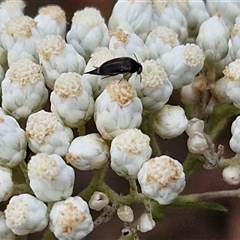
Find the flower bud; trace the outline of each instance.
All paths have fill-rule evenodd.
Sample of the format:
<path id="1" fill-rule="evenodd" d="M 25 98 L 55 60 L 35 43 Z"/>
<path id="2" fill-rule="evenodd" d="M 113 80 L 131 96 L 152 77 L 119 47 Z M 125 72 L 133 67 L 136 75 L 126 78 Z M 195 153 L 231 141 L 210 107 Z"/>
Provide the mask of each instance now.
<path id="1" fill-rule="evenodd" d="M 32 156 L 28 164 L 28 175 L 30 182 L 30 186 L 37 198 L 45 202 L 52 202 L 60 200 L 68 197 L 72 194 L 75 176 L 73 168 L 67 165 L 63 159 L 59 156 L 55 154 L 49 155 L 43 153 L 39 153 L 38 155 Z"/>
<path id="2" fill-rule="evenodd" d="M 63 156 L 66 154 L 71 142 L 73 138 L 73 133 L 71 129 L 65 126 L 61 120 L 56 114 L 42 110 L 38 112 L 31 114 L 28 118 L 26 125 L 26 132 L 28 140 L 28 145 L 31 150 L 35 153 L 39 153 L 56 154 Z"/>
<path id="3" fill-rule="evenodd" d="M 12 170 L 8 168 L 2 167 L 0 167 L 0 202 L 8 200 L 8 198 L 12 196 L 13 192 L 13 189 L 14 185 L 12 179 Z"/>
<path id="4" fill-rule="evenodd" d="M 204 121 L 197 118 L 193 118 L 188 121 L 188 125 L 186 129 L 187 130 L 185 130 L 188 135 L 188 136 L 192 136 L 197 132 L 203 133 L 204 127 Z"/>
<path id="5" fill-rule="evenodd" d="M 101 192 L 95 191 L 89 200 L 88 204 L 90 208 L 94 210 L 99 211 L 101 210 L 109 204 L 109 199 L 107 195 L 105 193 Z"/>
<path id="6" fill-rule="evenodd" d="M 64 11 L 65 10 L 62 10 L 60 6 L 56 5 L 49 5 L 47 6 L 41 7 L 38 11 L 38 15 L 33 19 L 37 22 L 37 26 L 39 30 L 39 31 L 43 37 L 53 34 L 58 34 L 63 38 L 65 38 L 66 32 L 66 15 Z"/>
<path id="7" fill-rule="evenodd" d="M 87 7 L 82 10 L 76 11 L 72 19 L 72 24 L 70 29 L 67 34 L 66 38 L 68 43 L 72 45 L 80 55 L 84 57 L 85 61 L 88 61 L 91 55 L 97 47 L 107 47 L 109 42 L 109 38 L 108 29 L 100 12 L 100 11 L 94 8 Z"/>
<path id="8" fill-rule="evenodd" d="M 25 120 L 32 113 L 42 109 L 47 101 L 48 97 L 48 91 L 45 85 L 45 80 L 42 74 L 40 65 L 37 64 L 28 59 L 20 59 L 12 64 L 6 74 L 5 78 L 2 83 L 2 106 L 5 111 L 12 115 L 15 119 L 20 120 L 18 119 Z"/>
<path id="9" fill-rule="evenodd" d="M 43 230 L 47 226 L 48 222 L 47 206 L 42 202 L 33 196 L 29 194 L 20 194 L 11 198 L 4 212 L 6 217 L 6 223 L 9 228 L 17 235 L 25 235 Z"/>
<path id="10" fill-rule="evenodd" d="M 27 16 L 21 16 L 17 17 L 12 17 L 5 25 L 2 31 L 1 35 L 1 39 L 3 47 L 8 51 L 8 62 L 9 66 L 14 62 L 24 58 L 28 58 L 34 62 L 38 62 L 38 56 L 36 48 L 36 42 L 40 41 L 41 36 L 37 28 L 37 23 L 31 18 Z"/>
<path id="11" fill-rule="evenodd" d="M 147 47 L 143 41 L 139 36 L 134 33 L 128 31 L 126 30 L 119 29 L 115 30 L 112 30 L 110 33 L 109 49 L 115 52 L 119 55 L 121 56 L 132 57 L 136 56 L 137 60 L 140 62 L 144 61 L 149 58 L 148 57 L 149 53 Z"/>
<path id="12" fill-rule="evenodd" d="M 94 109 L 94 102 L 92 94 L 92 90 L 89 82 L 77 73 L 69 72 L 67 73 L 62 73 L 56 80 L 54 85 L 54 89 L 51 93 L 50 97 L 51 107 L 51 111 L 59 116 L 67 127 L 76 128 L 83 125 L 92 117 Z"/>
<path id="13" fill-rule="evenodd" d="M 0 115 L 0 165 L 6 167 L 12 168 L 16 166 L 22 161 L 24 160 L 26 156 L 27 140 L 24 130 L 20 127 L 17 121 L 12 117 L 8 115 L 4 115 L 2 112 Z"/>
<path id="14" fill-rule="evenodd" d="M 206 61 L 209 63 L 214 64 L 222 59 L 227 55 L 228 51 L 228 41 L 230 36 L 229 31 L 225 23 L 220 14 L 217 14 L 208 19 L 204 22 L 202 24 L 200 27 L 198 35 L 196 39 L 196 42 L 203 51 L 205 56 L 206 56 Z"/>
<path id="15" fill-rule="evenodd" d="M 150 138 L 137 129 L 128 129 L 114 138 L 111 144 L 110 152 L 111 158 L 111 168 L 119 175 L 125 177 L 136 178 L 139 170 L 145 161 L 146 162 L 150 158 L 152 151 L 150 144 Z"/>
<path id="16" fill-rule="evenodd" d="M 233 122 L 231 128 L 232 137 L 231 138 L 229 142 L 230 147 L 239 157 L 240 153 L 240 143 L 239 145 L 240 139 L 240 116 L 238 116 Z"/>
<path id="17" fill-rule="evenodd" d="M 111 16 L 110 16 L 108 25 L 110 30 L 117 29 L 123 29 L 128 30 L 133 32 L 143 39 L 144 41 L 146 37 L 147 33 L 148 35 L 149 27 L 150 23 L 151 25 L 152 12 L 152 8 L 151 1 L 147 0 L 148 1 L 134 0 L 136 1 L 126 0 L 120 0 L 115 3 Z"/>
<path id="18" fill-rule="evenodd" d="M 66 43 L 64 39 L 59 35 L 48 35 L 39 42 L 37 46 L 37 50 L 39 55 L 39 60 L 42 67 L 43 73 L 45 77 L 47 86 L 51 89 L 53 89 L 56 79 L 63 73 L 74 72 L 82 74 L 86 65 L 84 58 L 76 52 L 72 45 Z"/>
<path id="19" fill-rule="evenodd" d="M 145 42 L 149 49 L 150 59 L 155 59 L 155 60 L 159 58 L 165 53 L 169 51 L 174 47 L 178 45 L 179 45 L 179 41 L 177 37 L 178 37 L 177 33 L 175 32 L 171 29 L 164 26 L 158 26 L 151 31 L 147 37 L 146 42 Z"/>
<path id="20" fill-rule="evenodd" d="M 227 81 L 226 86 L 225 84 L 226 89 L 225 87 L 226 94 L 228 97 L 233 103 L 237 108 L 240 108 L 240 97 L 239 93 L 240 89 L 240 59 L 236 59 L 236 60 L 232 62 L 227 66 L 225 68 L 223 72 Z"/>
<path id="21" fill-rule="evenodd" d="M 138 180 L 143 194 L 152 199 L 156 200 L 159 204 L 164 205 L 170 204 L 178 195 L 184 189 L 185 185 L 185 175 L 181 163 L 174 159 L 168 156 L 162 155 L 163 156 L 153 158 L 148 161 L 144 163 L 142 167 L 138 173 Z"/>
<path id="22" fill-rule="evenodd" d="M 107 61 L 114 59 L 117 55 L 115 52 L 106 47 L 98 47 L 91 55 L 91 57 L 87 63 L 85 70 L 85 72 L 91 71 L 92 70 L 97 67 L 99 67 L 104 63 Z M 106 87 L 107 83 L 108 83 L 112 80 L 120 79 L 119 80 L 119 81 L 123 78 L 123 74 L 119 74 L 115 76 L 112 76 L 104 77 L 100 75 L 87 74 L 83 77 L 91 84 L 94 97 L 95 98 L 97 98 L 103 91 Z"/>
<path id="23" fill-rule="evenodd" d="M 141 82 L 139 85 L 139 77 L 133 75 L 128 81 L 134 86 L 137 91 L 137 95 L 141 100 L 145 111 L 155 111 L 160 110 L 163 106 L 169 99 L 172 93 L 173 89 L 172 85 L 168 78 L 166 73 L 159 60 L 146 60 L 142 65 L 143 69 L 141 75 Z"/>
<path id="24" fill-rule="evenodd" d="M 225 168 L 224 168 L 222 172 L 222 176 L 224 181 L 231 185 L 238 185 L 240 182 L 240 169 L 237 165 L 236 167 L 234 166 L 229 166 Z"/>
<path id="25" fill-rule="evenodd" d="M 109 147 L 107 143 L 100 135 L 96 133 L 92 133 L 87 135 L 78 137 L 74 139 L 71 143 L 67 153 L 66 155 L 66 159 L 68 163 L 80 170 L 90 170 L 102 168 L 105 165 L 109 158 Z"/>
<path id="26" fill-rule="evenodd" d="M 230 84 L 229 86 L 229 90 L 231 84 L 227 78 L 226 77 L 222 77 L 214 83 L 213 83 L 211 87 L 211 91 L 212 95 L 216 98 L 219 103 L 230 103 L 231 101 L 228 95 L 229 94 L 231 95 L 230 91 L 227 95 L 227 92 L 228 84 Z"/>
<path id="27" fill-rule="evenodd" d="M 4 24 L 8 22 L 11 18 L 16 17 L 18 17 L 24 15 L 23 11 L 26 5 L 24 1 L 22 0 L 16 0 L 12 1 L 6 0 L 5 1 L 1 1 L 0 8 L 0 32 L 2 32 L 3 27 L 4 29 Z M 0 40 L 0 44 L 1 46 L 1 42 Z"/>
<path id="28" fill-rule="evenodd" d="M 54 234 L 57 239 L 65 239 L 78 240 L 82 239 L 90 233 L 93 229 L 93 223 L 92 218 L 89 212 L 89 209 L 87 204 L 83 199 L 78 196 L 70 197 L 63 201 L 56 202 L 53 206 L 49 214 L 50 220 L 49 228 Z"/>
<path id="29" fill-rule="evenodd" d="M 152 0 L 153 8 L 153 14 L 152 19 L 153 19 L 152 23 L 153 27 L 159 26 L 165 26 L 171 29 L 178 34 L 178 38 L 181 43 L 185 43 L 187 39 L 188 35 L 187 26 L 188 25 L 187 20 L 183 13 L 181 12 L 177 6 L 174 1 L 168 1 L 167 4 L 163 1 L 156 0 Z"/>
<path id="30" fill-rule="evenodd" d="M 206 138 L 202 132 L 195 132 L 194 134 L 190 135 L 187 141 L 188 151 L 194 154 L 203 154 L 206 149 L 208 148 L 208 144 Z"/>
<path id="31" fill-rule="evenodd" d="M 162 65 L 167 73 L 170 81 L 173 85 L 174 89 L 180 88 L 189 84 L 193 82 L 197 73 L 202 69 L 204 62 L 205 57 L 203 53 L 203 52 L 198 45 L 194 44 L 189 44 L 189 43 L 185 45 L 178 45 L 168 52 L 167 52 L 161 56 Z"/>
<path id="32" fill-rule="evenodd" d="M 111 82 L 107 84 L 106 88 L 98 97 L 95 102 L 95 110 L 94 117 L 97 129 L 105 140 L 112 140 L 116 136 L 126 129 L 131 128 L 137 128 L 140 126 L 142 119 L 142 109 L 143 111 L 141 100 L 137 96 L 136 91 L 131 84 L 124 80 L 120 82 L 116 80 Z"/>
<path id="33" fill-rule="evenodd" d="M 176 137 L 180 135 L 184 132 L 187 127 L 188 121 L 185 115 L 184 109 L 179 106 L 172 106 L 167 104 L 165 105 L 164 105 L 162 109 L 156 113 L 154 121 L 154 127 L 157 134 L 161 137 L 165 139 L 170 139 Z"/>

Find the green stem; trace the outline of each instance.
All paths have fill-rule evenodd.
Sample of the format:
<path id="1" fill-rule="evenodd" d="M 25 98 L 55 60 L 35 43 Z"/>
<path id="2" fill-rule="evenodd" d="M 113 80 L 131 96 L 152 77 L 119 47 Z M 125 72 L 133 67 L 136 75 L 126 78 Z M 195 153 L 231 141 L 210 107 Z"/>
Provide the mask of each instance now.
<path id="1" fill-rule="evenodd" d="M 77 129 L 79 137 L 80 136 L 84 136 L 86 133 L 85 124 L 83 124 L 77 127 L 79 128 Z"/>
<path id="2" fill-rule="evenodd" d="M 79 195 L 84 199 L 87 201 L 89 200 L 91 196 L 94 192 L 95 191 L 99 191 L 100 187 L 101 189 L 101 184 L 104 184 L 104 180 L 106 173 L 107 167 L 108 169 L 108 163 L 105 167 L 100 169 L 94 170 L 94 174 L 92 179 L 90 183 L 87 188 L 84 189 Z"/>
<path id="3" fill-rule="evenodd" d="M 206 200 L 215 199 L 230 197 L 240 197 L 240 189 L 235 189 L 237 190 L 224 190 L 212 192 L 208 192 L 196 194 L 191 194 L 180 196 L 179 195 L 179 199 L 183 200 L 184 201 L 189 201 L 194 202 Z"/>
<path id="4" fill-rule="evenodd" d="M 131 196 L 134 196 L 138 194 L 137 186 L 136 181 L 135 179 L 129 178 L 128 180 L 130 188 L 129 187 L 129 192 Z"/>

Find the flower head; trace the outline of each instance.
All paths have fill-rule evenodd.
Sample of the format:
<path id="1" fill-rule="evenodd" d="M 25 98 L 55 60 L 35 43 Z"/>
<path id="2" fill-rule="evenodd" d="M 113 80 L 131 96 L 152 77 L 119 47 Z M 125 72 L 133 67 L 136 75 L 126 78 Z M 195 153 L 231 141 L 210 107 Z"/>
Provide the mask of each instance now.
<path id="1" fill-rule="evenodd" d="M 93 230 L 93 223 L 91 215 L 90 215 L 88 206 L 86 202 L 81 198 L 77 196 L 75 197 L 70 197 L 63 201 L 58 202 L 54 204 L 51 210 L 50 215 L 50 229 L 58 239 L 67 239 L 78 240 L 82 239 L 87 235 Z"/>
<path id="2" fill-rule="evenodd" d="M 131 84 L 124 80 L 120 81 L 112 81 L 108 83 L 105 90 L 98 97 L 95 102 L 95 111 L 94 116 L 97 128 L 101 134 L 104 139 L 110 140 L 127 128 L 136 128 L 140 126 L 142 119 L 142 104 L 139 98 L 138 98 L 135 90 Z"/>
<path id="3" fill-rule="evenodd" d="M 57 114 L 61 118 L 65 125 L 69 127 L 76 128 L 83 125 L 92 117 L 94 109 L 94 102 L 92 94 L 92 90 L 89 82 L 77 73 L 69 72 L 67 73 L 62 73 L 56 80 L 54 85 L 54 89 L 51 94 L 50 98 L 51 106 L 51 111 Z"/>
<path id="4" fill-rule="evenodd" d="M 83 170 L 87 170 L 98 169 L 104 166 L 107 161 L 108 161 L 109 157 L 109 147 L 107 143 L 100 135 L 96 133 L 92 133 L 84 136 L 80 136 L 76 138 L 72 141 L 67 154 L 66 153 L 66 158 L 67 162 L 78 169 Z"/>
<path id="5" fill-rule="evenodd" d="M 44 7 L 41 7 L 38 11 L 38 15 L 33 19 L 37 22 L 37 26 L 42 36 L 45 36 L 53 34 L 58 34 L 62 36 L 64 38 L 66 34 L 66 15 L 64 11 L 60 6 L 56 5 L 48 5 Z"/>
<path id="6" fill-rule="evenodd" d="M 4 110 L 13 116 L 17 119 L 26 119 L 31 113 L 39 110 L 43 107 L 47 100 L 48 96 L 48 91 L 45 85 L 45 80 L 42 74 L 40 66 L 28 59 L 21 59 L 16 62 L 12 64 L 7 72 L 5 77 L 2 83 L 2 105 Z"/>
<path id="7" fill-rule="evenodd" d="M 29 194 L 20 194 L 11 198 L 4 212 L 6 217 L 6 223 L 9 228 L 17 235 L 26 235 L 30 233 L 37 232 L 42 230 L 48 225 L 47 207 L 45 204 L 33 196 Z"/>
<path id="8" fill-rule="evenodd" d="M 143 163 L 147 161 L 150 157 L 152 152 L 150 145 L 150 138 L 137 129 L 128 129 L 114 138 L 111 144 L 110 152 L 111 156 L 111 167 L 118 175 L 126 177 L 136 178 L 137 174 Z"/>
<path id="9" fill-rule="evenodd" d="M 28 174 L 30 182 L 30 186 L 39 200 L 46 202 L 52 202 L 63 199 L 68 197 L 72 194 L 74 181 L 75 177 L 73 167 L 68 166 L 62 158 L 56 154 L 48 155 L 45 153 L 38 153 L 29 160 L 28 167 Z"/>
<path id="10" fill-rule="evenodd" d="M 27 120 L 26 128 L 26 132 L 28 139 L 28 143 L 31 150 L 35 153 L 39 153 L 41 152 L 49 154 L 57 154 L 63 157 L 67 153 L 70 143 L 73 138 L 73 133 L 71 129 L 63 125 L 62 121 L 56 114 L 48 112 L 42 110 L 38 112 L 30 115 Z"/>
<path id="11" fill-rule="evenodd" d="M 170 157 L 164 155 L 162 156 L 153 158 L 148 161 L 144 163 L 138 174 L 138 180 L 140 184 L 143 194 L 155 200 L 160 204 L 164 205 L 169 204 L 173 201 L 184 188 L 185 186 L 185 176 L 182 165 L 178 161 L 173 159 Z"/>

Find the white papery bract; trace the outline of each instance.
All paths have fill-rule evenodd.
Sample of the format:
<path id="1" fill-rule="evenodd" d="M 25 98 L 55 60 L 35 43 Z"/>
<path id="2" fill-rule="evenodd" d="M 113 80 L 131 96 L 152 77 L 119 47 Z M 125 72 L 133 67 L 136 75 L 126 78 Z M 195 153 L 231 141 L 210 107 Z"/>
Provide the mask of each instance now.
<path id="1" fill-rule="evenodd" d="M 11 230 L 11 228 L 10 230 L 6 224 L 6 220 L 5 216 L 3 212 L 0 212 L 0 239 L 5 240 L 16 240 L 17 238 Z"/>
<path id="2" fill-rule="evenodd" d="M 194 154 L 202 154 L 209 148 L 207 140 L 205 136 L 202 132 L 196 132 L 196 133 L 190 136 L 189 137 L 187 141 L 187 145 L 189 152 L 190 152 Z"/>
<path id="3" fill-rule="evenodd" d="M 70 29 L 67 34 L 66 38 L 68 43 L 70 43 L 85 60 L 88 61 L 91 55 L 97 47 L 107 47 L 109 42 L 109 38 L 108 29 L 101 14 L 98 10 L 94 8 L 87 7 L 82 10 L 76 11 L 72 19 L 72 24 Z"/>
<path id="4" fill-rule="evenodd" d="M 187 22 L 186 18 L 175 3 L 174 1 L 168 1 L 166 5 L 166 1 L 152 0 L 153 7 L 152 26 L 154 28 L 160 25 L 160 26 L 164 26 L 169 28 L 176 32 L 178 34 L 178 38 L 181 43 L 185 43 L 187 39 L 188 35 L 187 27 Z"/>
<path id="5" fill-rule="evenodd" d="M 65 38 L 66 32 L 66 15 L 64 11 L 65 10 L 62 10 L 60 6 L 56 5 L 47 5 L 49 6 L 41 7 L 38 11 L 38 15 L 33 19 L 37 22 L 37 26 L 39 30 L 39 31 L 43 37 L 53 34 L 58 34 L 63 38 Z"/>
<path id="6" fill-rule="evenodd" d="M 57 114 L 62 120 L 67 127 L 76 128 L 83 125 L 92 117 L 94 110 L 94 103 L 91 86 L 87 80 L 82 76 L 77 73 L 67 72 L 69 73 L 62 73 L 56 80 L 54 85 L 54 89 L 51 93 L 50 97 L 51 107 L 51 111 Z"/>
<path id="7" fill-rule="evenodd" d="M 13 196 L 10 200 L 4 212 L 5 213 L 6 221 L 7 226 L 17 235 L 25 235 L 43 230 L 47 226 L 48 222 L 47 206 L 42 202 L 33 196 L 29 194 L 19 194 L 21 195 Z"/>
<path id="8" fill-rule="evenodd" d="M 237 108 L 240 108 L 240 93 L 239 95 L 240 87 L 240 59 L 236 59 L 236 60 L 232 62 L 227 66 L 225 68 L 223 72 L 227 81 L 225 87 L 226 88 L 222 90 L 224 91 L 225 90 L 227 97 L 230 99 Z"/>
<path id="9" fill-rule="evenodd" d="M 28 175 L 30 182 L 30 186 L 34 193 L 37 198 L 42 201 L 47 202 L 52 202 L 64 199 L 68 197 L 72 194 L 75 177 L 74 171 L 72 167 L 68 166 L 65 162 L 60 156 L 56 154 L 48 155 L 44 153 L 40 153 L 32 156 L 28 164 Z"/>
<path id="10" fill-rule="evenodd" d="M 186 133 L 189 135 L 187 136 L 192 136 L 197 132 L 202 132 L 203 134 L 204 126 L 204 121 L 197 118 L 193 118 L 189 120 L 188 123 L 186 130 Z"/>
<path id="11" fill-rule="evenodd" d="M 24 160 L 26 156 L 27 140 L 24 130 L 20 128 L 19 124 L 18 123 L 13 117 L 6 115 L 1 114 L 0 119 L 0 165 L 6 167 L 12 168 L 19 164 L 22 160 Z"/>
<path id="12" fill-rule="evenodd" d="M 48 35 L 42 39 L 37 46 L 37 50 L 39 55 L 39 60 L 42 67 L 43 73 L 46 79 L 46 83 L 49 88 L 53 89 L 56 79 L 63 73 L 74 72 L 82 74 L 86 65 L 84 58 L 76 52 L 72 45 L 66 43 L 64 39 L 59 35 Z"/>
<path id="13" fill-rule="evenodd" d="M 143 213 L 140 217 L 137 224 L 137 229 L 140 231 L 144 233 L 150 231 L 154 228 L 156 224 L 152 217 L 149 213 Z"/>
<path id="14" fill-rule="evenodd" d="M 109 204 L 109 199 L 107 195 L 105 193 L 101 192 L 95 191 L 90 198 L 88 204 L 90 208 L 94 210 L 99 211 L 101 210 Z"/>
<path id="15" fill-rule="evenodd" d="M 0 202 L 7 200 L 8 198 L 12 196 L 13 192 L 13 187 L 14 187 L 12 179 L 12 170 L 8 168 L 2 167 L 0 165 Z"/>
<path id="16" fill-rule="evenodd" d="M 56 154 L 63 156 L 66 154 L 71 142 L 73 138 L 73 133 L 71 129 L 65 126 L 61 120 L 56 114 L 42 110 L 30 115 L 27 120 L 26 127 L 26 132 L 28 140 L 28 145 L 31 150 L 35 153 L 39 153 Z"/>
<path id="17" fill-rule="evenodd" d="M 197 73 L 202 69 L 204 62 L 205 57 L 202 50 L 195 44 L 187 44 L 185 45 L 178 45 L 168 52 L 167 52 L 161 56 L 161 61 L 164 68 L 168 75 L 168 77 L 174 88 L 174 89 L 183 87 L 184 86 L 188 85 L 193 82 Z"/>
<path id="18" fill-rule="evenodd" d="M 232 137 L 231 138 L 229 142 L 230 147 L 239 157 L 240 155 L 240 116 L 238 116 L 233 122 L 231 128 Z"/>
<path id="19" fill-rule="evenodd" d="M 123 205 L 119 207 L 117 211 L 117 215 L 121 221 L 130 223 L 131 222 L 134 220 L 134 216 L 132 208 L 126 205 Z"/>
<path id="20" fill-rule="evenodd" d="M 110 31 L 110 34 L 109 49 L 115 52 L 120 56 L 123 56 L 135 58 L 140 62 L 145 61 L 149 56 L 149 51 L 147 47 L 143 41 L 139 36 L 132 32 L 126 30 L 118 29 Z"/>
<path id="21" fill-rule="evenodd" d="M 153 158 L 148 161 L 144 163 L 138 174 L 138 180 L 141 187 L 142 193 L 152 199 L 156 200 L 159 204 L 164 205 L 170 204 L 178 195 L 184 189 L 185 185 L 185 175 L 181 163 L 174 159 L 168 156 L 162 155 L 163 156 Z"/>
<path id="22" fill-rule="evenodd" d="M 184 132 L 187 127 L 188 123 L 184 110 L 179 106 L 172 106 L 167 104 L 163 106 L 163 107 L 160 111 L 156 112 L 153 124 L 155 130 L 157 134 L 161 137 L 165 139 L 170 139 L 175 137 L 178 136 Z"/>
<path id="23" fill-rule="evenodd" d="M 143 109 L 141 101 L 137 96 L 136 91 L 130 83 L 123 79 L 121 82 L 117 81 L 112 81 L 106 85 L 106 89 L 99 95 L 95 102 L 95 108 L 94 117 L 97 129 L 105 140 L 112 140 L 116 136 L 126 129 L 133 128 L 138 128 L 142 121 L 142 113 Z"/>
<path id="24" fill-rule="evenodd" d="M 10 65 L 14 62 L 18 61 L 19 59 L 28 58 L 34 62 L 38 62 L 38 56 L 36 48 L 36 43 L 40 40 L 41 36 L 37 28 L 37 23 L 31 18 L 27 16 L 21 16 L 17 17 L 13 17 L 5 24 L 1 34 L 1 39 L 3 47 L 8 51 L 8 64 Z"/>
<path id="25" fill-rule="evenodd" d="M 111 168 L 119 175 L 124 177 L 137 178 L 137 174 L 143 163 L 147 161 L 150 157 L 152 153 L 152 150 L 150 146 L 150 138 L 137 129 L 128 129 L 123 132 L 115 137 L 112 141 L 110 150 L 111 160 Z"/>
<path id="26" fill-rule="evenodd" d="M 153 13 L 151 1 L 149 0 L 144 1 L 138 0 L 133 1 L 129 0 L 118 0 L 115 4 L 111 15 L 109 19 L 108 25 L 110 30 L 122 29 L 134 32 L 136 34 L 144 40 L 145 40 L 147 35 L 150 30 L 149 26 L 151 25 L 152 11 Z"/>
<path id="27" fill-rule="evenodd" d="M 238 185 L 240 182 L 240 167 L 238 166 L 229 166 L 225 168 L 224 168 L 222 172 L 222 176 L 224 181 L 231 185 Z"/>
<path id="28" fill-rule="evenodd" d="M 173 91 L 173 87 L 164 69 L 161 64 L 160 60 L 147 60 L 141 64 L 143 69 L 141 75 L 141 81 L 139 84 L 139 76 L 133 75 L 128 81 L 134 86 L 137 91 L 137 95 L 141 100 L 143 105 L 144 111 L 150 111 L 148 112 L 160 110 L 169 99 Z"/>
<path id="29" fill-rule="evenodd" d="M 158 26 L 151 31 L 147 37 L 145 43 L 146 45 L 149 49 L 149 58 L 151 59 L 155 59 L 155 60 L 162 56 L 164 53 L 169 51 L 174 47 L 178 45 L 179 45 L 179 41 L 177 37 L 178 37 L 177 33 L 175 32 L 171 29 L 164 26 Z"/>
<path id="30" fill-rule="evenodd" d="M 87 235 L 93 230 L 93 223 L 92 218 L 89 212 L 89 209 L 87 204 L 83 199 L 78 196 L 74 197 L 70 197 L 63 201 L 58 202 L 54 204 L 50 212 L 50 223 L 49 228 L 54 234 L 57 239 L 62 240 L 78 240 L 82 239 Z"/>
<path id="31" fill-rule="evenodd" d="M 28 59 L 21 59 L 11 65 L 9 69 L 6 73 L 6 75 L 2 83 L 2 106 L 5 111 L 12 115 L 15 119 L 20 120 L 24 120 L 33 112 L 35 112 L 41 109 L 47 101 L 48 95 L 48 91 L 45 85 L 45 81 L 43 75 L 42 75 L 40 66 Z"/>
<path id="32" fill-rule="evenodd" d="M 196 39 L 196 42 L 203 51 L 206 58 L 206 61 L 211 64 L 215 64 L 215 63 L 220 61 L 221 60 L 227 55 L 228 51 L 228 41 L 230 36 L 230 32 L 221 16 L 222 15 L 215 15 L 205 21 L 200 27 L 198 35 Z"/>
<path id="33" fill-rule="evenodd" d="M 106 47 L 98 47 L 91 55 L 91 57 L 87 63 L 85 70 L 85 72 L 91 71 L 97 67 L 99 67 L 104 63 L 109 60 L 113 59 L 116 57 L 118 57 L 116 53 L 108 48 Z M 83 77 L 89 81 L 92 87 L 94 98 L 97 98 L 102 92 L 105 88 L 107 83 L 113 80 L 119 79 L 120 81 L 123 77 L 122 73 L 116 76 L 112 76 L 104 77 L 100 75 L 87 74 Z"/>
<path id="34" fill-rule="evenodd" d="M 107 143 L 100 135 L 96 133 L 91 133 L 93 134 L 88 134 L 84 136 L 80 136 L 76 138 L 72 141 L 67 153 L 66 158 L 67 162 L 71 164 L 73 166 L 80 170 L 90 170 L 102 168 L 105 165 L 109 158 L 109 147 Z"/>

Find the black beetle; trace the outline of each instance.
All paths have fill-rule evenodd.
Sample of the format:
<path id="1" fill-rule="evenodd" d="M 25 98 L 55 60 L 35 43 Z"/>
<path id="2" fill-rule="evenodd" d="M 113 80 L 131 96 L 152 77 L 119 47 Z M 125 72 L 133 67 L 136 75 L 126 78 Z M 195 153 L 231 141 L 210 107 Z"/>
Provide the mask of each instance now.
<path id="1" fill-rule="evenodd" d="M 132 74 L 136 72 L 138 73 L 136 74 L 141 74 L 142 70 L 142 65 L 133 59 L 128 57 L 120 57 L 118 58 L 112 59 L 103 63 L 101 66 L 91 71 L 84 73 L 86 74 L 103 75 L 107 77 L 112 76 L 114 76 L 120 74 L 124 74 L 124 77 L 128 75 L 128 74 Z"/>

